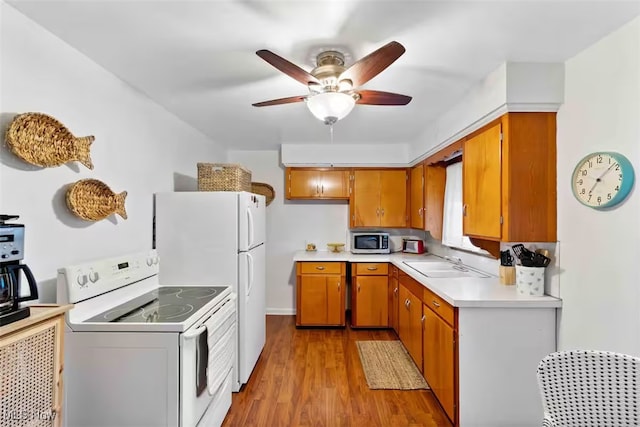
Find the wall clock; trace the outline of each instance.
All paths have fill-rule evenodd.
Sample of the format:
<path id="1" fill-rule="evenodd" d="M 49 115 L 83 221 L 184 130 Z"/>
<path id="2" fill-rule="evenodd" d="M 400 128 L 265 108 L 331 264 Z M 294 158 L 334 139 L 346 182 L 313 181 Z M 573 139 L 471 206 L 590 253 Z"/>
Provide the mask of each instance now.
<path id="1" fill-rule="evenodd" d="M 595 152 L 586 156 L 577 163 L 572 176 L 572 189 L 574 195 L 580 203 L 595 209 L 605 209 L 610 208 L 620 203 L 629 195 L 634 183 L 634 170 L 632 164 L 624 155 L 614 152 Z"/>

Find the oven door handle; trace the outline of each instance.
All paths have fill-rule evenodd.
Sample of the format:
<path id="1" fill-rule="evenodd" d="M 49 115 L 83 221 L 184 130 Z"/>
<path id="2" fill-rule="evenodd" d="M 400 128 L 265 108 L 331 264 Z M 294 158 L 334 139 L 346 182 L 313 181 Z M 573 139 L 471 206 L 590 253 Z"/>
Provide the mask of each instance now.
<path id="1" fill-rule="evenodd" d="M 236 296 L 233 292 L 228 298 L 228 302 L 222 305 L 223 306 L 210 316 L 200 325 L 194 329 L 185 331 L 182 335 L 183 335 L 184 339 L 192 339 L 198 336 L 207 330 L 206 323 L 223 307 L 228 303 L 235 304 Z"/>
<path id="2" fill-rule="evenodd" d="M 198 336 L 207 330 L 206 325 L 205 326 L 204 324 L 200 326 L 191 331 L 187 331 L 183 333 L 183 337 L 186 339 L 192 339 Z"/>

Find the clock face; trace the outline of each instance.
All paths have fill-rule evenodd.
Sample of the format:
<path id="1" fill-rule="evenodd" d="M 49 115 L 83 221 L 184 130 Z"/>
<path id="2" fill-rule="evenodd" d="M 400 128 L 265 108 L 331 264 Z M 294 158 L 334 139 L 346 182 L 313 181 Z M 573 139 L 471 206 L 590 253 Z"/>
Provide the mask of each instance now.
<path id="1" fill-rule="evenodd" d="M 612 207 L 623 201 L 631 191 L 634 180 L 634 169 L 626 157 L 618 153 L 610 152 L 597 152 L 588 155 L 579 162 L 574 170 L 572 177 L 572 187 L 574 195 L 582 204 L 597 209 L 604 209 Z"/>

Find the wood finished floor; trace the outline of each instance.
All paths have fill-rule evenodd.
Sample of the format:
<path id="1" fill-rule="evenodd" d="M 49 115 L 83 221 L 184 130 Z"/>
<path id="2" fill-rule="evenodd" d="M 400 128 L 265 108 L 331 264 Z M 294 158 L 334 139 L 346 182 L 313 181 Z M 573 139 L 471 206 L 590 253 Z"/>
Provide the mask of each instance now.
<path id="1" fill-rule="evenodd" d="M 265 347 L 249 381 L 239 393 L 234 393 L 232 406 L 223 423 L 223 427 L 240 426 L 395 426 L 452 426 L 430 391 L 426 390 L 369 390 L 364 376 L 355 342 L 359 340 L 384 340 L 397 339 L 395 332 L 388 330 L 317 329 L 295 329 L 295 316 L 267 316 L 267 337 Z"/>

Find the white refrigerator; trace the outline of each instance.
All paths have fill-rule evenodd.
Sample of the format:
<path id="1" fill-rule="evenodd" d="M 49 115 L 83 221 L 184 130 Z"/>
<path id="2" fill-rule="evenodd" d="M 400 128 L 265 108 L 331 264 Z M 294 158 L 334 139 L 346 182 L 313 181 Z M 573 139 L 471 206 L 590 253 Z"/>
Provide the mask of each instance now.
<path id="1" fill-rule="evenodd" d="M 247 382 L 264 346 L 266 331 L 265 319 L 266 313 L 265 291 L 266 279 L 265 269 L 266 205 L 265 196 L 244 192 L 172 192 L 155 194 L 155 233 L 156 248 L 160 257 L 159 280 L 162 285 L 229 285 L 237 295 L 238 330 L 237 361 L 234 371 L 233 391 L 239 391 L 241 385 Z"/>

